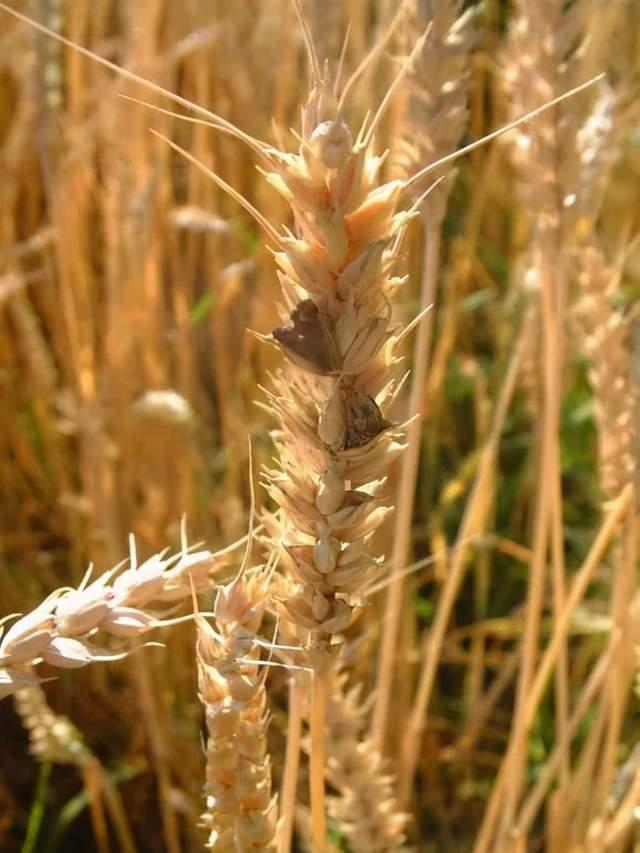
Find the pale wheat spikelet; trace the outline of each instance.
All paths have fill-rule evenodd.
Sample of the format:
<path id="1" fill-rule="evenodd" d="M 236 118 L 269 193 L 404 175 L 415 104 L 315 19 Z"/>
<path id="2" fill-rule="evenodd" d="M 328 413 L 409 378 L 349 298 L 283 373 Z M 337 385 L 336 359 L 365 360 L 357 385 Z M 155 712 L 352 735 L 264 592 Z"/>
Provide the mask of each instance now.
<path id="1" fill-rule="evenodd" d="M 395 784 L 384 759 L 371 740 L 365 736 L 367 709 L 362 701 L 360 685 L 348 689 L 346 672 L 342 670 L 335 674 L 328 706 L 327 727 L 328 781 L 339 793 L 328 798 L 329 815 L 336 821 L 340 833 L 346 837 L 350 849 L 354 853 L 390 853 L 406 849 L 404 831 L 407 819 L 394 795 Z"/>
<path id="2" fill-rule="evenodd" d="M 85 743 L 81 733 L 66 716 L 56 714 L 49 706 L 42 688 L 38 684 L 20 689 L 14 696 L 14 707 L 30 737 L 30 752 L 39 761 L 45 761 L 61 764 L 70 764 L 81 767 L 93 760 L 93 755 Z"/>
<path id="3" fill-rule="evenodd" d="M 510 141 L 511 158 L 519 177 L 519 191 L 528 209 L 540 217 L 538 227 L 560 229 L 570 237 L 583 216 L 592 221 L 597 212 L 604 179 L 611 165 L 618 128 L 614 120 L 615 100 L 608 83 L 600 81 L 596 99 L 587 95 L 570 99 L 546 112 L 542 118 L 515 131 Z M 516 0 L 513 17 L 502 59 L 503 83 L 512 117 L 521 114 L 537 103 L 552 98 L 592 73 L 584 41 L 588 7 L 586 0 L 565 4 L 549 0 Z"/>
<path id="4" fill-rule="evenodd" d="M 93 644 L 94 636 L 100 631 L 111 638 L 134 638 L 169 621 L 163 620 L 162 607 L 187 598 L 191 593 L 192 585 L 197 590 L 210 588 L 212 572 L 224 565 L 223 554 L 215 555 L 207 550 L 193 551 L 184 549 L 171 557 L 164 552 L 156 554 L 138 566 L 133 548 L 129 568 L 122 571 L 117 567 L 106 572 L 90 583 L 89 572 L 78 589 L 63 588 L 54 592 L 29 613 L 20 617 L 8 628 L 0 627 L 0 699 L 38 680 L 29 670 L 32 665 L 43 661 L 55 667 L 78 668 L 99 660 L 116 660 L 125 657 L 127 652 L 114 653 Z"/>
<path id="5" fill-rule="evenodd" d="M 634 433 L 632 390 L 629 385 L 630 362 L 628 345 L 629 325 L 627 318 L 612 304 L 619 286 L 621 271 L 619 265 L 608 265 L 601 251 L 593 244 L 581 250 L 579 275 L 580 299 L 576 308 L 583 332 L 583 348 L 590 362 L 588 377 L 594 394 L 594 411 L 598 435 L 600 484 L 604 493 L 609 499 L 616 497 L 633 476 L 635 470 L 633 449 Z"/>
<path id="6" fill-rule="evenodd" d="M 197 617 L 196 653 L 200 699 L 204 707 L 207 728 L 206 807 L 202 820 L 209 833 L 207 847 L 220 853 L 241 851 L 274 851 L 277 814 L 275 797 L 271 795 L 271 771 L 266 739 L 268 720 L 266 708 L 265 673 L 258 663 L 260 652 L 255 640 L 267 602 L 268 574 L 260 570 L 236 578 L 218 592 L 215 607 L 215 630 L 203 617 Z"/>
<path id="7" fill-rule="evenodd" d="M 575 248 L 580 235 L 591 231 L 601 204 L 604 185 L 612 164 L 621 127 L 616 114 L 616 99 L 609 84 L 601 80 L 595 99 L 587 94 L 567 100 L 548 111 L 539 119 L 516 130 L 509 140 L 509 154 L 516 173 L 518 191 L 531 221 L 538 242 L 548 256 L 555 254 L 551 261 L 560 276 L 570 250 Z M 502 57 L 502 79 L 510 117 L 540 101 L 555 96 L 592 72 L 593 57 L 586 48 L 587 0 L 568 5 L 548 0 L 517 0 Z M 520 281 L 526 282 L 526 330 L 532 341 L 541 337 L 540 295 L 540 261 L 532 248 L 522 260 Z M 542 399 L 538 361 L 524 357 L 523 380 L 532 401 Z M 557 294 L 559 300 L 564 284 Z"/>
<path id="8" fill-rule="evenodd" d="M 402 184 L 398 180 L 380 185 L 378 174 L 382 161 L 370 152 L 372 126 L 354 142 L 326 81 L 318 76 L 303 115 L 302 138 L 299 153 L 278 155 L 267 177 L 292 206 L 297 234 L 280 239 L 281 249 L 275 254 L 286 304 L 283 326 L 274 330 L 273 337 L 288 358 L 287 366 L 276 373 L 268 400 L 281 425 L 274 437 L 279 453 L 279 468 L 265 473 L 267 490 L 282 511 L 284 533 L 273 544 L 284 547 L 292 575 L 299 584 L 299 593 L 285 601 L 289 615 L 315 645 L 327 642 L 349 626 L 358 608 L 358 595 L 381 561 L 369 553 L 370 537 L 391 511 L 379 498 L 387 465 L 401 452 L 400 431 L 384 417 L 385 406 L 393 390 L 394 343 L 389 299 L 399 282 L 390 276 L 407 218 L 395 211 Z"/>
<path id="9" fill-rule="evenodd" d="M 467 123 L 468 114 L 469 56 L 476 36 L 475 19 L 477 10 L 471 8 L 462 13 L 463 0 L 413 0 L 411 13 L 406 20 L 405 34 L 409 46 L 413 46 L 428 23 L 429 28 L 421 51 L 417 54 L 407 75 L 405 104 L 399 129 L 400 135 L 393 158 L 406 175 L 411 175 L 425 164 L 434 162 L 457 148 Z M 430 195 L 427 203 L 429 214 L 440 221 L 452 182 L 447 181 L 439 185 Z"/>

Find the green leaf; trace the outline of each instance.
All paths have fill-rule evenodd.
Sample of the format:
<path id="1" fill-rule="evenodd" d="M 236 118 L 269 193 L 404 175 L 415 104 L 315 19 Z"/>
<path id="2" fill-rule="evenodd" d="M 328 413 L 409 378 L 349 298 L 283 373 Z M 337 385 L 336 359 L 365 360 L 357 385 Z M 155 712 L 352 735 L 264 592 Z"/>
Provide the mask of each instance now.
<path id="1" fill-rule="evenodd" d="M 200 298 L 192 308 L 189 315 L 189 322 L 194 326 L 203 321 L 209 314 L 215 305 L 216 300 L 215 293 L 207 292 Z"/>

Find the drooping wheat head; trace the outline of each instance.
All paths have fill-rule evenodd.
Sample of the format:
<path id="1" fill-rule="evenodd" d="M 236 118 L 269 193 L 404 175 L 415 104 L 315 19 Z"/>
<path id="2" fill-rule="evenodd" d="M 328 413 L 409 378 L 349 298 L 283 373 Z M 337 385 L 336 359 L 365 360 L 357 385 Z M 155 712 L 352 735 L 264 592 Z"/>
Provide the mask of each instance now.
<path id="1" fill-rule="evenodd" d="M 164 552 L 153 556 L 138 566 L 133 551 L 130 567 L 115 577 L 119 567 L 106 572 L 90 583 L 88 574 L 78 589 L 62 588 L 51 594 L 32 611 L 21 617 L 0 635 L 0 699 L 39 679 L 29 671 L 31 666 L 42 661 L 54 667 L 74 669 L 101 660 L 118 660 L 128 653 L 99 647 L 92 641 L 99 630 L 111 638 L 133 638 L 163 624 L 162 606 L 190 597 L 192 583 L 196 590 L 210 588 L 212 572 L 221 565 L 208 550 L 192 551 L 185 550 L 169 557 Z"/>

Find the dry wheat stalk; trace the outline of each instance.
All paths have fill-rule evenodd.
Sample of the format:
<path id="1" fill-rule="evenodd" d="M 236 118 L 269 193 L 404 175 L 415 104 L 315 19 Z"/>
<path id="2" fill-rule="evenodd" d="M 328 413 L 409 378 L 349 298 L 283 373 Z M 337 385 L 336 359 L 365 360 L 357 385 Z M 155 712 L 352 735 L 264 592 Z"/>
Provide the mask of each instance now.
<path id="1" fill-rule="evenodd" d="M 564 543 L 560 461 L 558 447 L 565 339 L 564 332 L 568 279 L 568 250 L 575 240 L 578 223 L 593 216 L 597 171 L 606 172 L 606 132 L 582 131 L 591 114 L 589 96 L 562 103 L 524 131 L 517 131 L 510 151 L 519 179 L 519 189 L 532 220 L 531 268 L 526 277 L 539 291 L 542 350 L 542 406 L 532 554 L 517 692 L 509 752 L 511 782 L 502 807 L 495 844 L 503 844 L 511 829 L 526 767 L 526 728 L 521 724 L 537 656 L 540 623 L 546 579 L 547 552 L 551 550 L 551 582 L 554 613 L 560 612 L 565 596 Z M 541 3 L 517 0 L 503 56 L 504 85 L 513 114 L 540 98 L 550 98 L 588 70 L 583 40 L 588 1 L 582 0 L 568 6 L 545 0 Z M 555 712 L 558 737 L 565 742 L 569 711 L 568 662 L 566 646 L 561 654 L 555 677 Z M 583 176 L 581 151 L 584 146 L 593 148 L 588 182 Z M 563 760 L 561 782 L 568 779 L 570 760 L 567 746 Z M 611 98 L 606 84 L 601 83 L 602 98 Z"/>
<path id="2" fill-rule="evenodd" d="M 274 851 L 277 814 L 276 800 L 271 793 L 271 772 L 266 740 L 268 717 L 266 709 L 265 671 L 260 672 L 260 650 L 255 641 L 268 600 L 269 576 L 263 569 L 238 577 L 218 591 L 215 606 L 215 629 L 202 617 L 197 617 L 198 634 L 196 648 L 198 671 L 199 696 L 204 706 L 208 734 L 206 776 L 206 810 L 202 820 L 209 833 L 207 847 L 220 853 L 241 851 Z"/>
<path id="3" fill-rule="evenodd" d="M 90 583 L 88 572 L 79 588 L 62 588 L 53 592 L 31 612 L 21 617 L 0 634 L 0 699 L 38 680 L 28 668 L 42 661 L 59 668 L 79 668 L 94 661 L 122 659 L 128 652 L 114 653 L 93 645 L 92 639 L 99 630 L 114 638 L 133 638 L 165 623 L 158 607 L 186 599 L 191 593 L 191 583 L 196 590 L 211 588 L 211 574 L 223 564 L 216 555 L 206 550 L 190 551 L 186 548 L 171 557 L 164 552 L 154 555 L 138 566 L 133 548 L 129 567 L 118 575 L 119 567 L 109 570 Z"/>
<path id="4" fill-rule="evenodd" d="M 566 312 L 572 255 L 580 232 L 592 229 L 602 195 L 602 184 L 611 164 L 611 149 L 617 126 L 613 120 L 614 99 L 608 85 L 602 81 L 595 102 L 587 96 L 560 104 L 524 132 L 517 132 L 511 155 L 532 227 L 529 269 L 524 279 L 538 291 L 539 315 L 532 320 L 540 326 L 541 354 L 540 439 L 527 604 L 515 708 L 502 781 L 509 780 L 509 785 L 495 786 L 478 840 L 478 851 L 485 850 L 491 839 L 498 848 L 516 831 L 513 822 L 524 781 L 528 728 L 523 711 L 529 701 L 538 651 L 548 560 L 550 554 L 551 598 L 555 620 L 563 607 L 566 596 L 565 549 L 561 471 L 558 435 L 563 388 Z M 591 4 L 585 0 L 570 4 L 517 0 L 503 58 L 505 90 L 513 113 L 540 97 L 549 97 L 592 68 L 585 32 Z M 567 640 L 563 639 L 555 674 L 555 711 L 558 742 L 564 743 L 560 771 L 560 787 L 568 786 L 571 774 L 569 727 L 569 674 Z M 614 713 L 608 722 L 610 735 L 617 724 Z"/>
<path id="5" fill-rule="evenodd" d="M 415 0 L 406 26 L 408 43 L 414 45 L 426 23 L 430 25 L 424 43 L 409 69 L 405 106 L 400 121 L 396 158 L 404 174 L 413 175 L 426 163 L 435 162 L 457 148 L 467 121 L 468 73 L 467 64 L 475 33 L 473 25 L 474 13 L 470 10 L 461 15 L 462 3 L 457 0 L 432 0 L 423 4 Z M 407 430 L 407 452 L 403 457 L 396 502 L 397 510 L 393 534 L 392 579 L 387 598 L 371 732 L 379 749 L 383 743 L 396 655 L 396 644 L 403 599 L 402 571 L 409 553 L 414 498 L 421 441 L 421 418 L 427 377 L 433 320 L 433 310 L 418 329 L 414 347 L 412 384 L 409 402 L 409 415 L 418 415 Z M 446 180 L 437 185 L 421 206 L 423 221 L 423 266 L 420 293 L 420 311 L 433 307 L 436 297 L 440 249 L 440 230 L 452 181 Z"/>

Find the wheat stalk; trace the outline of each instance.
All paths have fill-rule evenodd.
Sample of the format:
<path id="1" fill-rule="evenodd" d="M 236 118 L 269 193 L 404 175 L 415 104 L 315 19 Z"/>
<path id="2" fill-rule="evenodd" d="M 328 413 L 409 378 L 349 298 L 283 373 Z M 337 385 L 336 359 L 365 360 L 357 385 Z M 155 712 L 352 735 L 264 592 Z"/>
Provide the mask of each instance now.
<path id="1" fill-rule="evenodd" d="M 507 791 L 495 843 L 506 843 L 520 794 L 526 762 L 525 730 L 520 725 L 535 669 L 544 589 L 547 551 L 551 550 L 551 577 L 554 613 L 561 612 L 565 598 L 564 527 L 561 496 L 561 473 L 558 443 L 565 342 L 564 330 L 570 265 L 568 252 L 585 220 L 592 225 L 600 189 L 599 175 L 606 174 L 608 133 L 594 133 L 592 102 L 587 95 L 554 107 L 538 122 L 515 132 L 511 155 L 519 179 L 518 188 L 532 220 L 531 280 L 538 287 L 542 342 L 542 419 L 532 555 L 522 653 L 509 753 L 512 782 Z M 520 0 L 516 4 L 503 57 L 504 85 L 513 115 L 540 98 L 548 99 L 590 70 L 584 40 L 587 3 L 579 2 L 567 7 L 553 2 L 534 3 Z M 561 653 L 555 679 L 555 713 L 558 738 L 565 743 L 569 711 L 568 661 L 566 647 Z M 566 782 L 570 773 L 568 746 L 562 765 L 561 781 Z M 610 93 L 605 83 L 599 84 L 602 102 L 610 102 Z M 582 167 L 590 159 L 589 170 Z"/>
<path id="2" fill-rule="evenodd" d="M 422 5 L 415 0 L 406 28 L 409 44 L 415 44 L 427 21 L 429 26 L 422 49 L 415 57 L 408 75 L 405 108 L 400 119 L 396 158 L 401 169 L 408 176 L 415 174 L 424 163 L 435 162 L 457 147 L 467 121 L 468 55 L 474 39 L 473 12 L 461 13 L 462 4 L 456 0 L 436 0 Z M 414 348 L 409 413 L 416 416 L 407 429 L 407 451 L 403 456 L 397 497 L 391 560 L 392 580 L 386 600 L 381 649 L 376 682 L 376 697 L 372 720 L 372 735 L 379 749 L 383 744 L 391 692 L 398 630 L 403 600 L 403 570 L 409 551 L 414 498 L 421 441 L 422 413 L 427 375 L 440 256 L 440 231 L 452 182 L 446 179 L 437 186 L 421 206 L 424 245 L 420 301 L 420 311 L 432 309 L 418 329 Z"/>

